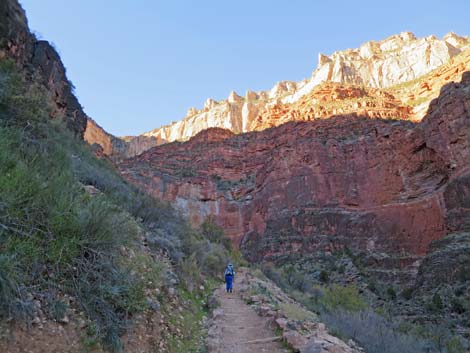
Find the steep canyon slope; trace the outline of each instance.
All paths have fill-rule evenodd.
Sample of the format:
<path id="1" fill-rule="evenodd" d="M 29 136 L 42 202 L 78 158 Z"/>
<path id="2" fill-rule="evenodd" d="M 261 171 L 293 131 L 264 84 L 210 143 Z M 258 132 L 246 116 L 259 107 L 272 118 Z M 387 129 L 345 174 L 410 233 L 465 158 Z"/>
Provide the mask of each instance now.
<path id="1" fill-rule="evenodd" d="M 108 133 L 85 113 L 75 94 L 73 85 L 68 79 L 65 67 L 57 51 L 52 44 L 44 40 L 40 40 L 30 31 L 25 13 L 18 1 L 12 0 L 5 0 L 0 3 L 0 59 L 8 58 L 14 61 L 28 77 L 30 81 L 43 86 L 49 93 L 50 101 L 54 107 L 50 117 L 64 120 L 72 131 L 79 137 L 84 139 L 91 145 L 95 145 L 99 153 L 118 159 L 134 156 L 149 148 L 161 143 L 156 137 L 139 136 L 134 138 L 118 138 Z"/>
<path id="2" fill-rule="evenodd" d="M 231 131 L 217 128 L 205 130 L 186 142 L 177 142 L 156 147 L 122 163 L 119 168 L 125 177 L 155 196 L 169 201 L 189 217 L 194 224 L 199 224 L 210 214 L 251 260 L 272 260 L 295 254 L 311 253 L 318 250 L 330 252 L 347 249 L 364 255 L 370 263 L 368 270 L 387 280 L 390 268 L 402 271 L 401 280 L 406 282 L 415 278 L 421 261 L 431 243 L 447 234 L 468 229 L 470 225 L 469 203 L 470 195 L 470 72 L 464 72 L 461 83 L 450 83 L 442 87 L 438 98 L 433 100 L 425 117 L 420 123 L 390 119 L 377 119 L 353 114 L 305 122 L 292 122 L 259 132 L 235 135 Z"/>
<path id="3" fill-rule="evenodd" d="M 0 60 L 6 57 L 15 61 L 28 76 L 31 80 L 43 85 L 48 91 L 54 107 L 51 117 L 64 119 L 71 130 L 81 137 L 84 133 L 87 122 L 87 117 L 73 91 L 73 86 L 67 77 L 65 68 L 55 48 L 47 41 L 39 40 L 30 32 L 25 13 L 18 1 L 12 0 L 5 0 L 0 3 Z"/>

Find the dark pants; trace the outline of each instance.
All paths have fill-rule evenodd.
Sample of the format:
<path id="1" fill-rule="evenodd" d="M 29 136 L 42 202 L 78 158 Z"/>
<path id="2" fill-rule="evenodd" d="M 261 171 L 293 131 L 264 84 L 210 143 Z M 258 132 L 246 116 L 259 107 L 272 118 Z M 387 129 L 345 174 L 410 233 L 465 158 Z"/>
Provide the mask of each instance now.
<path id="1" fill-rule="evenodd" d="M 225 274 L 226 290 L 228 292 L 232 292 L 233 284 L 233 276 L 229 274 L 227 274 L 226 276 Z"/>

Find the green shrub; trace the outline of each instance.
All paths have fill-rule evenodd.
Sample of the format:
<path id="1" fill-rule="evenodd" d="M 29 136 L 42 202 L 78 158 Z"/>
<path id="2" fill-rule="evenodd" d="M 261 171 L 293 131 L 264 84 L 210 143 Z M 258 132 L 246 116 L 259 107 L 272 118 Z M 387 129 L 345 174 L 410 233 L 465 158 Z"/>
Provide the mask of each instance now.
<path id="1" fill-rule="evenodd" d="M 220 243 L 223 239 L 224 233 L 223 229 L 215 223 L 215 221 L 213 217 L 209 216 L 205 220 L 201 225 L 201 232 L 205 238 L 212 242 L 216 243 Z"/>
<path id="2" fill-rule="evenodd" d="M 319 278 L 321 282 L 326 283 L 329 281 L 329 277 L 328 273 L 324 270 L 323 269 L 320 273 Z"/>
<path id="3" fill-rule="evenodd" d="M 466 312 L 467 310 L 467 308 L 465 304 L 464 299 L 459 299 L 461 298 L 454 297 L 451 301 L 451 305 L 452 311 L 458 314 L 462 314 Z"/>
<path id="4" fill-rule="evenodd" d="M 414 288 L 410 287 L 402 290 L 401 295 L 404 299 L 409 300 L 411 300 L 413 297 Z"/>
<path id="5" fill-rule="evenodd" d="M 17 70 L 13 61 L 6 59 L 0 59 L 0 120 L 4 126 L 28 127 L 28 129 L 36 129 L 38 123 L 43 123 L 49 118 L 50 105 L 45 91 L 39 84 L 26 84 L 24 79 Z"/>
<path id="6" fill-rule="evenodd" d="M 393 323 L 388 321 L 383 317 L 370 310 L 364 310 L 352 312 L 347 310 L 338 310 L 333 312 L 323 313 L 321 317 L 328 326 L 331 332 L 336 332 L 344 339 L 351 338 L 369 353 L 421 353 L 428 352 L 429 344 L 425 341 L 408 334 L 400 332 L 393 326 Z"/>
<path id="7" fill-rule="evenodd" d="M 388 295 L 389 299 L 394 300 L 397 298 L 396 292 L 394 288 L 393 287 L 389 287 L 387 290 L 387 297 Z"/>
<path id="8" fill-rule="evenodd" d="M 76 139 L 59 121 L 50 122 L 47 96 L 39 86 L 26 84 L 19 74 L 14 72 L 13 66 L 0 61 L 0 316 L 20 318 L 32 316 L 33 305 L 25 299 L 35 292 L 40 296 L 49 299 L 49 311 L 52 317 L 60 320 L 67 307 L 60 299 L 64 293 L 75 298 L 78 306 L 94 324 L 95 330 L 94 338 L 101 340 L 112 350 L 119 351 L 122 347 L 119 337 L 125 332 L 133 315 L 145 309 L 148 305 L 145 291 L 148 281 L 159 281 L 157 268 L 145 265 L 150 271 L 142 271 L 144 265 L 121 254 L 122 248 L 134 248 L 137 254 L 141 250 L 135 246 L 144 226 L 150 234 L 159 229 L 161 236 L 177 247 L 182 238 L 186 236 L 187 225 L 168 206 L 143 195 L 124 181 L 106 162 L 97 160 L 83 142 Z M 94 185 L 100 189 L 102 195 L 91 197 L 82 187 L 82 183 Z"/>
<path id="9" fill-rule="evenodd" d="M 332 285 L 325 289 L 324 294 L 321 299 L 321 302 L 325 308 L 329 311 L 334 311 L 340 309 L 353 312 L 359 311 L 365 309 L 367 305 L 360 295 L 358 289 L 352 285 L 348 286 Z"/>
<path id="10" fill-rule="evenodd" d="M 190 292 L 194 291 L 195 289 L 199 287 L 202 282 L 201 274 L 201 270 L 196 258 L 196 254 L 192 254 L 192 255 L 185 258 L 181 261 L 179 266 L 180 268 L 180 273 L 184 283 L 186 289 Z"/>
<path id="11" fill-rule="evenodd" d="M 181 269 L 182 275 L 191 278 L 191 283 L 199 285 L 204 271 L 210 274 L 222 271 L 230 255 L 224 246 L 223 231 L 210 222 L 205 224 L 200 234 L 193 231 L 185 220 L 166 203 L 151 198 L 123 180 L 107 160 L 98 160 L 84 142 L 79 140 L 61 123 L 61 119 L 50 120 L 51 112 L 46 91 L 34 83 L 28 83 L 16 72 L 12 63 L 0 59 L 0 317 L 26 318 L 32 316 L 34 305 L 24 298 L 40 297 L 48 299 L 49 315 L 60 320 L 68 309 L 62 299 L 66 295 L 75 298 L 73 305 L 85 313 L 93 330 L 83 340 L 90 347 L 100 340 L 112 351 L 122 351 L 121 336 L 128 328 L 134 315 L 149 307 L 147 289 L 162 286 L 165 266 L 144 251 L 139 243 L 143 238 L 150 250 L 164 250 Z M 83 185 L 92 185 L 100 191 L 99 195 L 91 196 L 84 190 Z"/>
<path id="12" fill-rule="evenodd" d="M 24 316 L 28 312 L 20 309 L 26 309 L 17 306 L 20 298 L 20 290 L 18 282 L 19 281 L 15 258 L 9 254 L 0 254 L 0 317 L 19 317 Z"/>
<path id="13" fill-rule="evenodd" d="M 464 353 L 466 350 L 461 340 L 457 337 L 453 337 L 447 341 L 446 344 L 447 353 Z"/>
<path id="14" fill-rule="evenodd" d="M 249 264 L 247 260 L 243 257 L 243 255 L 240 250 L 236 249 L 231 249 L 229 254 L 229 258 L 230 258 L 232 263 L 237 267 L 244 266 L 248 266 Z M 227 248 L 226 246 L 223 247 Z"/>
<path id="15" fill-rule="evenodd" d="M 444 306 L 443 302 L 439 294 L 437 293 L 435 293 L 430 301 L 427 306 L 430 311 L 437 313 L 441 312 L 443 310 Z"/>
<path id="16" fill-rule="evenodd" d="M 372 292 L 378 294 L 379 290 L 379 287 L 375 279 L 370 279 L 368 283 L 368 289 Z"/>
<path id="17" fill-rule="evenodd" d="M 68 305 L 64 302 L 60 300 L 53 300 L 49 305 L 49 310 L 50 314 L 54 320 L 58 321 L 63 319 L 65 317 L 68 307 Z"/>

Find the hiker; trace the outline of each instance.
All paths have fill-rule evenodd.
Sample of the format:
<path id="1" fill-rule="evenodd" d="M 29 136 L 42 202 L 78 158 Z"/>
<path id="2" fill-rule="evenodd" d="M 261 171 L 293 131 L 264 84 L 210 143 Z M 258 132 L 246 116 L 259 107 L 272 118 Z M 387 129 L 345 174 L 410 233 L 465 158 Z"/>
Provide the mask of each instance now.
<path id="1" fill-rule="evenodd" d="M 225 270 L 224 277 L 225 275 L 226 291 L 228 293 L 232 293 L 234 276 L 235 276 L 235 272 L 232 264 L 230 263 L 229 262 Z"/>

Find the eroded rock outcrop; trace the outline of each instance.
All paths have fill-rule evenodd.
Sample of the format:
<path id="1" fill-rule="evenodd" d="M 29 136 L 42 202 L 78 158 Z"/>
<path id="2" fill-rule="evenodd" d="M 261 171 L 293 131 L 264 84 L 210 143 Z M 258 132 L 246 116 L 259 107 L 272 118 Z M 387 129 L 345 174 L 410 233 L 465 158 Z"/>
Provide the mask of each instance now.
<path id="1" fill-rule="evenodd" d="M 404 32 L 381 41 L 369 41 L 358 48 L 335 52 L 331 56 L 319 55 L 318 66 L 307 83 L 297 92 L 290 97 L 286 97 L 284 101 L 292 102 L 309 93 L 312 88 L 322 82 L 333 82 L 360 85 L 377 88 L 386 88 L 418 78 L 446 63 L 453 57 L 465 50 L 470 48 L 470 37 L 461 37 L 453 33 L 449 33 L 441 40 L 433 36 L 422 38 L 416 38 L 412 32 Z"/>
<path id="2" fill-rule="evenodd" d="M 97 147 L 98 154 L 102 154 L 116 161 L 135 156 L 155 146 L 162 144 L 164 142 L 153 136 L 133 136 L 118 138 L 107 132 L 92 119 L 88 118 L 83 138 L 91 145 Z"/>
<path id="3" fill-rule="evenodd" d="M 42 84 L 46 89 L 53 105 L 52 118 L 59 118 L 64 119 L 67 125 L 74 133 L 83 138 L 92 145 L 98 146 L 99 153 L 118 160 L 136 155 L 164 141 L 154 137 L 139 136 L 130 138 L 118 138 L 108 133 L 93 120 L 86 115 L 73 91 L 73 86 L 67 77 L 65 68 L 58 53 L 49 42 L 37 39 L 29 30 L 25 13 L 17 0 L 5 0 L 0 3 L 0 59 L 9 58 L 15 61 L 21 70 L 30 80 Z"/>
<path id="4" fill-rule="evenodd" d="M 187 140 L 202 130 L 213 127 L 225 128 L 237 133 L 256 131 L 279 125 L 287 121 L 308 120 L 314 117 L 328 117 L 340 114 L 356 113 L 373 117 L 421 120 L 431 99 L 436 97 L 437 92 L 430 87 L 424 85 L 417 91 L 408 86 L 400 87 L 395 86 L 418 79 L 443 66 L 470 48 L 470 38 L 450 33 L 441 39 L 431 36 L 424 38 L 417 38 L 411 33 L 405 32 L 380 41 L 371 41 L 364 44 L 359 48 L 335 52 L 331 56 L 319 55 L 318 66 L 310 78 L 299 82 L 283 81 L 278 83 L 269 91 L 254 92 L 249 90 L 243 98 L 234 92 L 226 99 L 219 102 L 208 98 L 202 110 L 191 108 L 184 119 L 143 134 L 147 136 L 154 136 L 170 142 Z M 334 96 L 337 89 L 357 91 L 362 90 L 364 95 L 338 105 L 343 98 Z M 321 101 L 316 98 L 314 93 L 322 90 L 330 94 L 323 94 Z M 468 55 L 461 62 L 470 67 Z M 390 95 L 384 100 L 376 100 L 377 96 L 381 96 Z M 335 83 L 336 85 L 327 84 L 320 88 L 323 83 Z M 414 109 L 418 102 L 420 109 Z M 424 90 L 427 94 L 418 93 Z"/>
<path id="5" fill-rule="evenodd" d="M 461 83 L 451 83 L 442 88 L 439 98 L 433 101 L 425 118 L 418 124 L 400 120 L 373 119 L 356 115 L 342 116 L 309 122 L 292 122 L 260 132 L 236 135 L 221 129 L 210 129 L 186 143 L 174 143 L 154 148 L 119 165 L 125 177 L 159 198 L 170 201 L 197 225 L 212 214 L 235 244 L 239 245 L 251 260 L 276 259 L 291 254 L 321 251 L 331 252 L 347 248 L 368 258 L 370 270 L 383 277 L 388 276 L 391 268 L 403 271 L 401 279 L 407 281 L 415 278 L 422 257 L 426 255 L 430 243 L 450 232 L 457 232 L 468 225 L 470 141 L 470 74 L 465 72 Z M 459 197 L 446 197 L 450 193 Z"/>
<path id="6" fill-rule="evenodd" d="M 73 92 L 73 86 L 67 78 L 65 68 L 57 52 L 49 42 L 37 39 L 30 31 L 24 11 L 16 0 L 5 0 L 0 3 L 0 59 L 7 57 L 13 59 L 18 65 L 30 78 L 44 85 L 50 94 L 51 100 L 54 105 L 53 117 L 64 119 L 68 127 L 79 136 L 83 137 L 87 122 L 87 117 Z"/>

